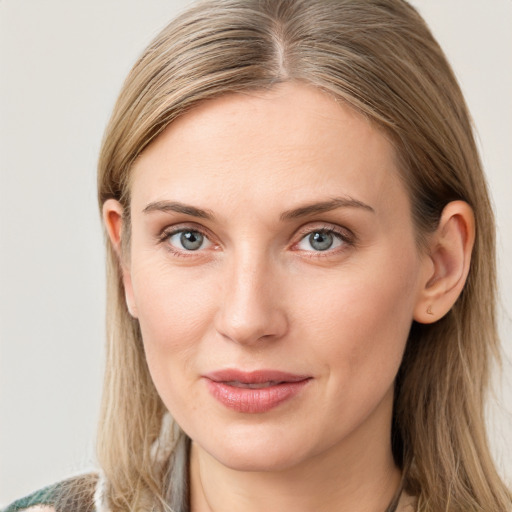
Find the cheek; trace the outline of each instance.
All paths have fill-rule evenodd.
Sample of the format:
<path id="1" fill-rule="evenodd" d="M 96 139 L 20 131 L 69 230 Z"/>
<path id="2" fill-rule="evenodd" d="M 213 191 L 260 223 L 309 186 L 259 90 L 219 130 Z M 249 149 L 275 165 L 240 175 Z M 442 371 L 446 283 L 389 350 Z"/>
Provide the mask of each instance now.
<path id="1" fill-rule="evenodd" d="M 196 275 L 192 272 L 168 268 L 169 266 L 155 258 L 142 261 L 133 260 L 132 265 L 132 276 L 133 292 L 148 365 L 158 389 L 161 382 L 169 385 L 191 369 L 206 333 L 211 327 L 215 309 L 216 285 L 204 276 Z M 168 379 L 171 372 L 174 379 Z"/>
<path id="2" fill-rule="evenodd" d="M 161 258 L 150 258 L 146 260 L 134 261 L 132 265 L 132 279 L 134 299 L 136 306 L 141 327 L 151 332 L 170 335 L 174 332 L 193 332 L 202 321 L 207 310 L 212 306 L 211 298 L 215 296 L 213 282 L 210 286 L 208 279 L 193 272 L 189 272 L 178 269 L 174 269 Z"/>
<path id="3" fill-rule="evenodd" d="M 215 288 L 202 276 L 190 277 L 189 273 L 177 270 L 171 271 L 159 262 L 147 262 L 134 270 L 132 277 L 134 284 L 134 293 L 146 359 L 150 374 L 156 389 L 163 402 L 174 418 L 184 428 L 190 428 L 190 419 L 196 416 L 200 397 L 197 382 L 197 362 L 202 352 L 202 342 L 207 336 L 207 332 L 212 324 L 212 317 L 215 305 L 212 298 L 216 297 Z"/>
<path id="4" fill-rule="evenodd" d="M 307 339 L 319 341 L 310 345 L 324 365 L 334 387 L 339 389 L 368 390 L 380 386 L 384 389 L 391 385 L 399 368 L 412 321 L 415 300 L 417 268 L 416 261 L 405 258 L 385 258 L 382 254 L 375 259 L 375 265 L 370 262 L 342 270 L 336 279 L 308 285 L 307 300 L 303 300 L 299 313 L 303 332 L 308 332 Z"/>

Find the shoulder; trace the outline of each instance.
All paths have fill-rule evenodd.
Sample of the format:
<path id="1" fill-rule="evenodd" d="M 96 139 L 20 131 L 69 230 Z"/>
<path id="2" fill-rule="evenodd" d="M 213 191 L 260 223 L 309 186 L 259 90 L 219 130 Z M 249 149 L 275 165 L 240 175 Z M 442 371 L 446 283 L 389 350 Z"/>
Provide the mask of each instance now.
<path id="1" fill-rule="evenodd" d="M 94 503 L 94 495 L 97 479 L 97 475 L 91 474 L 87 474 L 60 482 L 37 491 L 21 499 L 16 501 L 0 512 L 67 512 L 71 511 L 76 512 L 95 512 Z"/>
<path id="2" fill-rule="evenodd" d="M 49 486 L 39 490 L 21 499 L 16 501 L 3 510 L 1 512 L 14 512 L 27 510 L 41 512 L 50 510 L 53 512 L 56 495 L 59 484 L 54 484 L 56 485 Z"/>
<path id="3" fill-rule="evenodd" d="M 414 512 L 417 507 L 417 499 L 413 496 L 404 491 L 400 499 L 396 510 L 399 512 Z"/>
<path id="4" fill-rule="evenodd" d="M 25 508 L 26 512 L 55 512 L 55 508 L 53 506 L 43 505 L 35 505 L 37 506 L 32 506 L 27 509 L 26 510 Z"/>

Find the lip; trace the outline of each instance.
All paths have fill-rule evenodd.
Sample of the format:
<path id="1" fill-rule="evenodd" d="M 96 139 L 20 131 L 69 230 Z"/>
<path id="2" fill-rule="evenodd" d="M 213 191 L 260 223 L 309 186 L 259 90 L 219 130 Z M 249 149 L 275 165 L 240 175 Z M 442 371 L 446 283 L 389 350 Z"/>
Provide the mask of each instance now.
<path id="1" fill-rule="evenodd" d="M 237 412 L 254 414 L 266 412 L 295 397 L 307 384 L 311 380 L 311 376 L 294 374 L 275 370 L 260 370 L 248 372 L 232 369 L 226 369 L 213 372 L 204 375 L 208 389 L 212 396 L 224 406 Z"/>

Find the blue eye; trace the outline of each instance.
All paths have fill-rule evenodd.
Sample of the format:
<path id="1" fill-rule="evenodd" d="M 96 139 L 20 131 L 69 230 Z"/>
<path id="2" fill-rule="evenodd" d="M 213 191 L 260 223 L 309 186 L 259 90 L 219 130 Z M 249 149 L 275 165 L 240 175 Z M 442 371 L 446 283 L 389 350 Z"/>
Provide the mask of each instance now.
<path id="1" fill-rule="evenodd" d="M 300 250 L 321 252 L 336 248 L 342 245 L 344 242 L 341 235 L 333 231 L 327 230 L 316 230 L 303 237 L 297 246 Z"/>
<path id="2" fill-rule="evenodd" d="M 180 250 L 191 251 L 196 251 L 210 246 L 211 242 L 200 232 L 195 230 L 181 230 L 169 235 L 168 240 L 171 245 Z"/>

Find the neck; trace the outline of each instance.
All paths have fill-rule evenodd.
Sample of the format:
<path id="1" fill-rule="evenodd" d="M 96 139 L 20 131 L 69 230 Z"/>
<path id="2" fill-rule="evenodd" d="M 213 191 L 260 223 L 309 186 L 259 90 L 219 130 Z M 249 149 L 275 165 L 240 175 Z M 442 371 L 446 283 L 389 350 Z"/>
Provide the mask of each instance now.
<path id="1" fill-rule="evenodd" d="M 376 418 L 371 417 L 353 433 L 338 444 L 292 467 L 275 471 L 241 471 L 227 467 L 193 443 L 190 462 L 191 512 L 230 512 L 237 509 L 246 512 L 274 512 L 288 510 L 299 512 L 318 510 L 320 504 L 323 512 L 338 512 L 345 509 L 354 512 L 384 512 L 400 484 L 400 470 L 395 466 L 391 450 L 390 433 L 392 399 L 391 395 L 386 413 L 387 421 L 383 423 L 382 411 L 375 411 Z M 374 429 L 385 424 L 386 428 Z"/>

